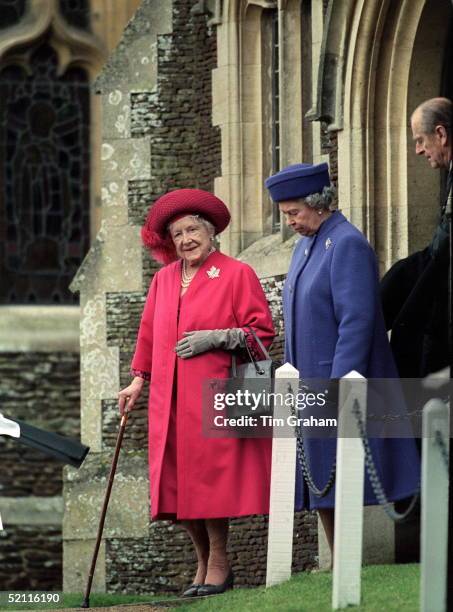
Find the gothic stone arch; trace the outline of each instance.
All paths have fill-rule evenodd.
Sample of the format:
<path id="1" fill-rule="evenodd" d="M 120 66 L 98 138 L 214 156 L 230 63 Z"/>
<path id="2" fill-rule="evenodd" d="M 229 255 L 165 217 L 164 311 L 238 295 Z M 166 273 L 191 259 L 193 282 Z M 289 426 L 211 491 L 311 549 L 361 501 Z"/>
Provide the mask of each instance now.
<path id="1" fill-rule="evenodd" d="M 435 11 L 432 0 L 373 0 L 365 2 L 338 3 L 331 0 L 328 9 L 318 76 L 318 85 L 310 117 L 329 121 L 329 130 L 338 131 L 339 203 L 351 220 L 366 233 L 376 249 L 382 268 L 386 268 L 395 260 L 402 257 L 428 239 L 433 226 L 436 209 L 432 202 L 438 187 L 438 176 L 416 159 L 413 150 L 409 125 L 410 113 L 420 101 L 440 93 L 443 52 L 451 10 L 448 1 L 435 3 Z"/>

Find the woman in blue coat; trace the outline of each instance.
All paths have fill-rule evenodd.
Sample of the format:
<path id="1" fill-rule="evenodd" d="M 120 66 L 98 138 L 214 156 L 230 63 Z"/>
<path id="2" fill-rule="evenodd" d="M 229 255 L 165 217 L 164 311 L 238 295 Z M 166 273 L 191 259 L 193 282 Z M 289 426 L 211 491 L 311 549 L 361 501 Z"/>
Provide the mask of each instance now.
<path id="1" fill-rule="evenodd" d="M 318 165 L 300 164 L 289 166 L 266 180 L 266 185 L 274 201 L 278 203 L 289 227 L 302 236 L 296 244 L 283 292 L 283 304 L 285 327 L 285 359 L 298 369 L 302 378 L 338 379 L 354 370 L 367 378 L 398 378 L 387 336 L 380 304 L 377 263 L 374 252 L 363 234 L 339 212 L 332 209 L 334 189 L 330 185 L 328 166 L 323 163 Z M 416 491 L 419 481 L 419 457 L 413 439 L 375 439 L 371 441 L 373 457 L 388 499 L 394 501 L 408 497 Z M 296 493 L 296 509 L 317 509 L 319 513 L 332 553 L 333 547 L 334 503 L 334 488 L 324 497 L 315 496 L 308 488 L 298 465 Z M 318 489 L 322 489 L 328 480 L 336 454 L 336 440 L 307 438 L 304 444 L 310 470 Z M 365 481 L 365 505 L 377 504 L 367 475 Z"/>

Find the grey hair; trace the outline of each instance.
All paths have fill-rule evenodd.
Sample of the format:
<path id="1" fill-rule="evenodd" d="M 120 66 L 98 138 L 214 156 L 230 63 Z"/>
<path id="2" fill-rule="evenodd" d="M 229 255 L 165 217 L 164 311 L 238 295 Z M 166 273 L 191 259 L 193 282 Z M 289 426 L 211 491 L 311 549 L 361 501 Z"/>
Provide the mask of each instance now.
<path id="1" fill-rule="evenodd" d="M 420 113 L 420 117 L 421 121 L 420 126 L 422 133 L 429 134 L 433 134 L 437 126 L 441 125 L 445 128 L 448 134 L 450 134 L 452 128 L 453 108 L 453 102 L 447 98 L 439 97 L 428 100 L 420 105 L 417 109 Z"/>
<path id="2" fill-rule="evenodd" d="M 317 210 L 332 210 L 336 207 L 335 205 L 337 192 L 335 187 L 333 185 L 329 185 L 324 187 L 321 193 L 317 193 L 311 194 L 301 199 L 304 203 L 313 208 Z"/>
<path id="3" fill-rule="evenodd" d="M 204 225 L 208 232 L 211 236 L 215 236 L 216 232 L 215 226 L 207 219 L 201 215 L 197 214 L 189 214 L 185 216 L 197 221 L 198 221 Z M 170 231 L 172 225 L 174 221 L 171 221 L 167 226 L 167 231 Z"/>

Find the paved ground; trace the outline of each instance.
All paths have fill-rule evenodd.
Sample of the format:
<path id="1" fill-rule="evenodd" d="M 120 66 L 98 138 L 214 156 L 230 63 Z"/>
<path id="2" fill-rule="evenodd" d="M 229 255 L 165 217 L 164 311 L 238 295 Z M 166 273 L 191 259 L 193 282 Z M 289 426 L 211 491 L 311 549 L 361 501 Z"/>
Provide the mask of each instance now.
<path id="1" fill-rule="evenodd" d="M 122 612 L 163 612 L 166 610 L 170 610 L 183 602 L 181 598 L 176 598 L 171 600 L 163 601 L 159 605 L 142 603 L 118 604 L 114 606 L 104 607 L 90 607 L 89 610 L 100 612 L 115 612 L 119 610 Z M 87 612 L 87 608 L 62 608 L 60 609 L 53 609 L 53 612 Z M 185 598 L 183 603 L 191 603 L 190 598 Z M 201 598 L 197 598 L 198 602 Z"/>

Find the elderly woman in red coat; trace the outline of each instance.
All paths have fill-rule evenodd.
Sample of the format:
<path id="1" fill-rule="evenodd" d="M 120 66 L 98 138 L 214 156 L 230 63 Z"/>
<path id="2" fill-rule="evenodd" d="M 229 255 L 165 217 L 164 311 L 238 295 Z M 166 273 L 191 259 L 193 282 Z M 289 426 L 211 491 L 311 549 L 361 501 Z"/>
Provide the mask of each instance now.
<path id="1" fill-rule="evenodd" d="M 167 264 L 154 275 L 143 312 L 132 367 L 133 379 L 130 385 L 119 393 L 120 411 L 132 409 L 143 388 L 145 378 L 150 380 L 149 407 L 149 456 L 151 513 L 152 519 L 170 519 L 180 521 L 190 535 L 197 555 L 198 565 L 193 583 L 184 593 L 185 597 L 223 592 L 232 587 L 233 577 L 226 551 L 229 517 L 267 513 L 269 502 L 271 441 L 267 439 L 207 438 L 202 435 L 202 385 L 204 380 L 228 378 L 232 352 L 247 345 L 259 354 L 253 338 L 245 328 L 250 326 L 267 346 L 272 341 L 274 333 L 270 312 L 261 286 L 253 270 L 246 264 L 220 253 L 214 246 L 214 236 L 225 229 L 230 219 L 229 211 L 222 201 L 210 193 L 195 189 L 182 189 L 165 194 L 152 206 L 142 232 L 143 241 L 155 259 Z"/>

